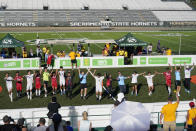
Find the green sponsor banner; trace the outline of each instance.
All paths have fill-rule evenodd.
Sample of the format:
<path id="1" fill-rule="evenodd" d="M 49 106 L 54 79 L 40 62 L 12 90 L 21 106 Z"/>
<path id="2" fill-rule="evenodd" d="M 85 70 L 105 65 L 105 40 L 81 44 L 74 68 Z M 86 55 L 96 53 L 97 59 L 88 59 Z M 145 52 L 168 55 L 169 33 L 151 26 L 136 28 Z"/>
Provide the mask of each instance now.
<path id="1" fill-rule="evenodd" d="M 95 66 L 112 66 L 113 64 L 113 59 L 92 59 L 92 65 Z"/>
<path id="2" fill-rule="evenodd" d="M 21 61 L 0 61 L 0 68 L 20 68 L 21 66 Z"/>
<path id="3" fill-rule="evenodd" d="M 133 65 L 137 65 L 138 61 L 138 59 L 137 58 L 133 58 Z"/>
<path id="4" fill-rule="evenodd" d="M 31 65 L 33 68 L 39 67 L 39 60 L 32 60 Z"/>
<path id="5" fill-rule="evenodd" d="M 118 65 L 124 65 L 124 58 L 118 58 Z"/>
<path id="6" fill-rule="evenodd" d="M 146 57 L 140 57 L 140 64 L 142 65 L 147 64 L 146 61 Z"/>
<path id="7" fill-rule="evenodd" d="M 30 68 L 30 60 L 23 60 L 23 67 L 26 68 Z"/>
<path id="8" fill-rule="evenodd" d="M 71 60 L 69 59 L 65 60 L 60 60 L 60 66 L 67 67 L 71 67 Z M 77 65 L 80 66 L 80 59 L 77 59 Z"/>
<path id="9" fill-rule="evenodd" d="M 173 64 L 182 64 L 186 63 L 187 64 L 191 64 L 192 60 L 192 58 L 190 57 L 175 57 L 177 58 L 173 58 L 172 61 Z"/>
<path id="10" fill-rule="evenodd" d="M 84 58 L 83 61 L 83 66 L 90 66 L 90 58 Z"/>
<path id="11" fill-rule="evenodd" d="M 166 57 L 152 57 L 154 58 L 149 58 L 148 60 L 148 64 L 168 64 L 168 58 Z"/>

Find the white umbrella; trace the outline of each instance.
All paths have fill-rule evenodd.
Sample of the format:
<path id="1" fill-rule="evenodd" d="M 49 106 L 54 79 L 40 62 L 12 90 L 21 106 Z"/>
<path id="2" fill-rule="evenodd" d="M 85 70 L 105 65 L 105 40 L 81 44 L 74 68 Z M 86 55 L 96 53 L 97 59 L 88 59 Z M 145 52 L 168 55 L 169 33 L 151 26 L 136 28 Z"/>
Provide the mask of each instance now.
<path id="1" fill-rule="evenodd" d="M 115 131 L 145 131 L 149 130 L 150 126 L 150 114 L 147 109 L 143 106 L 143 104 L 138 102 L 124 101 L 124 102 L 117 106 L 112 112 L 111 125 Z"/>

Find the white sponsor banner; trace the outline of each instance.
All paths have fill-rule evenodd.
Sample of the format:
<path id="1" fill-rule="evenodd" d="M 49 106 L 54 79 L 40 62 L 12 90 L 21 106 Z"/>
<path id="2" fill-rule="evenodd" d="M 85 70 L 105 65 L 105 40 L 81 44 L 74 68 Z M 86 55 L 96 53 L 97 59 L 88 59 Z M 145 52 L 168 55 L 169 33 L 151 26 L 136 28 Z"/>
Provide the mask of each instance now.
<path id="1" fill-rule="evenodd" d="M 160 56 L 134 56 L 133 59 L 133 64 L 131 65 L 124 65 L 124 57 L 120 56 L 102 57 L 83 57 L 77 58 L 77 62 L 81 69 L 82 68 L 116 68 L 135 67 L 152 67 L 167 66 L 170 64 L 171 66 L 178 65 L 184 65 L 185 62 L 187 66 L 188 65 L 192 65 L 194 63 L 196 63 L 196 55 L 172 55 L 170 56 L 164 55 Z M 64 57 L 66 58 L 59 58 L 55 60 L 55 68 L 60 68 L 58 67 L 62 66 L 66 69 L 70 69 L 71 67 L 71 61 L 69 57 Z"/>
<path id="2" fill-rule="evenodd" d="M 78 57 L 77 60 L 77 65 L 81 68 L 107 68 L 123 66 L 124 64 L 124 57 L 120 56 L 116 57 L 117 56 L 106 57 L 102 56 L 104 57 Z M 66 69 L 70 69 L 71 67 L 71 59 L 69 57 L 65 57 L 63 58 L 59 58 L 55 59 L 55 68 L 59 68 L 61 66 Z"/>
<path id="3" fill-rule="evenodd" d="M 188 65 L 193 65 L 191 64 L 196 63 L 196 55 L 170 55 L 172 56 L 163 55 L 161 56 L 134 56 L 133 59 L 133 65 L 131 66 L 138 66 L 142 67 L 149 66 L 168 66 L 169 64 L 173 66 L 176 65 L 184 65 L 185 62 Z"/>

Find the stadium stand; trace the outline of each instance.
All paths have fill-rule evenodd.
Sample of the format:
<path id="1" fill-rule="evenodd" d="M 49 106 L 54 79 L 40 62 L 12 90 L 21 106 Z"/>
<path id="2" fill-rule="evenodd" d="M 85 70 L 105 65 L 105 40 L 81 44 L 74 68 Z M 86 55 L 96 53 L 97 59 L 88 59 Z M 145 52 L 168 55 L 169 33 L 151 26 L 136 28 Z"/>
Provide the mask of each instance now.
<path id="1" fill-rule="evenodd" d="M 84 5 L 86 7 L 88 7 L 91 9 L 123 9 L 122 6 L 125 5 L 126 5 L 128 9 L 133 10 L 191 10 L 191 8 L 186 4 L 183 2 L 173 1 L 166 2 L 168 1 L 154 0 L 54 0 L 56 1 L 50 0 L 16 0 L 18 1 L 12 0 L 0 0 L 1 5 L 6 5 L 6 8 L 9 9 L 20 9 L 18 10 L 24 9 L 22 10 L 27 9 L 31 10 L 34 9 L 38 9 L 42 10 L 43 8 L 43 6 L 48 6 L 49 9 L 55 9 L 53 10 L 64 9 L 83 9 Z"/>
<path id="2" fill-rule="evenodd" d="M 190 8 L 186 3 L 177 1 L 172 1 L 152 0 L 105 0 L 54 0 L 16 0 L 18 1 L 12 0 L 0 0 L 0 3 L 6 6 L 6 9 L 17 9 L 21 10 L 21 9 L 25 10 L 27 9 L 31 10 L 34 9 L 38 9 L 42 10 L 43 8 L 43 6 L 48 6 L 49 9 L 55 9 L 53 10 L 64 9 L 82 9 L 85 7 L 89 7 L 89 9 L 123 9 L 123 5 L 126 5 L 128 9 L 133 10 L 191 10 L 191 6 Z"/>
<path id="3" fill-rule="evenodd" d="M 134 26 L 149 26 L 153 27 L 162 26 L 176 26 L 176 25 L 173 21 L 188 22 L 192 22 L 196 21 L 196 12 L 187 4 L 183 1 L 173 1 L 151 0 L 94 0 L 54 0 L 56 1 L 48 0 L 0 0 L 0 27 L 30 26 L 67 26 L 76 27 L 81 26 L 85 27 L 89 26 L 100 27 L 111 27 Z M 196 23 L 185 23 L 190 26 L 194 25 L 195 27 Z M 178 25 L 183 25 L 180 22 Z M 108 20 L 110 22 L 104 22 Z"/>
<path id="4" fill-rule="evenodd" d="M 158 21 L 196 21 L 196 11 L 153 11 L 154 15 L 160 20 Z"/>

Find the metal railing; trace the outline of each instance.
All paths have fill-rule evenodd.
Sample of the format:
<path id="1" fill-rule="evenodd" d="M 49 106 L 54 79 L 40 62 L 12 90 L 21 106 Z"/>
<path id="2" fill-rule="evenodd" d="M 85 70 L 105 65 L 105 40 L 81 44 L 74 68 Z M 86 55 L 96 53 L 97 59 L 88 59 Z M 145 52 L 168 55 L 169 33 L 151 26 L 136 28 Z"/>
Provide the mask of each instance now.
<path id="1" fill-rule="evenodd" d="M 88 116 L 90 121 L 98 121 L 103 120 L 110 121 L 111 117 L 111 114 L 102 114 L 100 115 L 90 115 Z M 160 118 L 161 112 L 151 112 L 151 124 L 153 125 L 157 125 L 157 127 L 161 127 L 160 120 Z M 30 118 L 25 118 L 26 120 L 25 122 L 26 126 L 34 126 L 34 127 L 38 124 L 38 120 L 41 118 L 46 118 L 44 119 L 48 120 L 48 117 L 28 117 Z M 67 119 L 72 123 L 72 126 L 76 128 L 77 127 L 73 125 L 76 122 L 74 121 L 79 119 L 77 118 L 82 118 L 82 115 L 71 115 L 69 116 L 62 116 L 63 119 Z M 177 122 L 177 125 L 184 123 L 186 120 L 186 114 L 187 110 L 182 110 L 184 111 L 176 111 L 176 119 L 178 120 L 179 116 L 180 118 L 182 117 L 185 119 L 180 121 L 184 121 L 179 123 L 178 122 L 178 121 Z M 90 117 L 102 117 L 99 119 L 93 119 Z M 107 119 L 103 119 L 103 117 L 110 117 Z M 19 119 L 20 118 L 14 118 L 15 121 Z M 3 120 L 1 119 L 0 119 L 1 122 Z M 32 122 L 27 122 L 30 121 Z"/>

